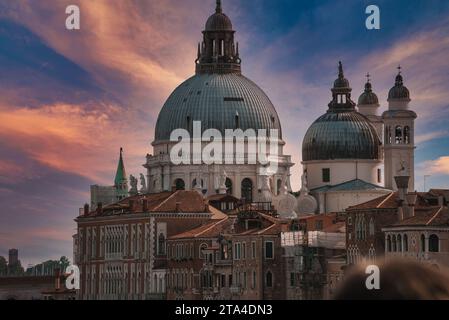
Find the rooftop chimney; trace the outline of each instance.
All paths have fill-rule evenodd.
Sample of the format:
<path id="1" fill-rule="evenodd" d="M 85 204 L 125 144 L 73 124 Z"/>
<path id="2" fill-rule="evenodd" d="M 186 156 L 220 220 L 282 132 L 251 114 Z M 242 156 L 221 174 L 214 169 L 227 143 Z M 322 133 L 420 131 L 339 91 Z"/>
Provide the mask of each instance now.
<path id="1" fill-rule="evenodd" d="M 442 207 L 443 205 L 444 207 L 445 200 L 443 195 L 439 195 L 438 198 L 438 206 Z"/>
<path id="2" fill-rule="evenodd" d="M 84 206 L 84 216 L 88 216 L 88 215 L 90 211 L 89 204 L 86 203 Z"/>
<path id="3" fill-rule="evenodd" d="M 97 205 L 97 214 L 102 214 L 103 212 L 103 205 L 100 201 Z"/>
<path id="4" fill-rule="evenodd" d="M 60 279 L 61 273 L 59 268 L 56 268 L 55 271 L 55 289 L 58 290 L 61 288 L 60 281 Z"/>
<path id="5" fill-rule="evenodd" d="M 399 201 L 398 212 L 398 217 L 399 221 L 401 221 L 408 217 L 409 215 L 408 216 L 409 209 L 407 205 L 407 197 L 409 181 L 410 177 L 408 176 L 397 176 L 395 177 L 394 177 L 398 190 Z"/>
<path id="6" fill-rule="evenodd" d="M 395 177 L 394 178 L 398 189 L 399 195 L 399 199 L 403 201 L 407 200 L 406 199 L 406 196 L 408 192 L 409 183 L 410 177 L 408 176 L 397 176 Z"/>
<path id="7" fill-rule="evenodd" d="M 408 206 L 408 217 L 414 217 L 415 215 L 415 206 L 417 199 L 418 195 L 415 193 L 411 193 L 406 195 L 407 202 Z"/>

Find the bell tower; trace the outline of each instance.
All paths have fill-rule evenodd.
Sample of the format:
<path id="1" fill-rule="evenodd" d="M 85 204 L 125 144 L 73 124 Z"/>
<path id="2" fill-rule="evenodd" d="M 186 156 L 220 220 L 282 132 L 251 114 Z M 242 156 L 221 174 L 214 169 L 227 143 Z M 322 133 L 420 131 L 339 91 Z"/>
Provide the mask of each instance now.
<path id="1" fill-rule="evenodd" d="M 388 97 L 389 106 L 387 111 L 383 113 L 382 117 L 384 124 L 384 150 L 385 172 L 385 187 L 394 190 L 398 189 L 396 185 L 394 177 L 400 175 L 410 176 L 409 185 L 409 190 L 415 190 L 414 185 L 414 154 L 415 148 L 414 129 L 414 124 L 417 114 L 408 108 L 411 100 L 409 91 L 404 85 L 400 66 L 399 65 L 394 87 L 390 89 Z"/>

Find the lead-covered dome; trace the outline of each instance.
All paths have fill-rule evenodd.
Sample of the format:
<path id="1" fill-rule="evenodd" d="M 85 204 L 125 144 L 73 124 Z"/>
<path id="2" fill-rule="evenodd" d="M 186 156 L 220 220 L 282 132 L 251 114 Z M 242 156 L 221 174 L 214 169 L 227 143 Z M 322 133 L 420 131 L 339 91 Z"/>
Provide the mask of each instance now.
<path id="1" fill-rule="evenodd" d="M 380 151 L 380 141 L 376 131 L 367 118 L 358 112 L 332 112 L 330 111 L 317 119 L 308 130 L 303 141 L 303 161 L 325 160 L 346 159 L 379 159 Z"/>
<path id="2" fill-rule="evenodd" d="M 371 105 L 375 104 L 375 105 L 379 104 L 379 101 L 377 95 L 373 92 L 371 83 L 369 82 L 368 81 L 365 85 L 365 89 L 363 93 L 360 96 L 358 100 L 358 105 Z"/>
<path id="3" fill-rule="evenodd" d="M 239 128 L 243 130 L 252 129 L 278 129 L 281 138 L 281 125 L 276 110 L 267 95 L 253 82 L 244 76 L 235 73 L 221 74 L 213 73 L 209 74 L 198 74 L 187 80 L 176 89 L 167 100 L 160 113 L 156 124 L 155 137 L 156 142 L 170 140 L 171 132 L 176 129 L 185 129 L 191 132 L 193 121 L 201 121 L 203 133 L 205 129 L 218 129 L 224 137 L 225 129 L 234 129 Z"/>
<path id="4" fill-rule="evenodd" d="M 232 23 L 230 19 L 227 15 L 223 13 L 222 9 L 221 2 L 220 0 L 217 0 L 217 3 L 216 12 L 208 18 L 205 28 L 206 31 L 232 31 L 233 28 Z"/>
<path id="5" fill-rule="evenodd" d="M 388 100 L 409 100 L 410 98 L 410 93 L 408 89 L 408 88 L 403 85 L 403 78 L 401 74 L 400 73 L 396 76 L 395 85 L 395 86 L 390 89 L 388 96 Z"/>
<path id="6" fill-rule="evenodd" d="M 329 160 L 344 159 L 371 159 L 376 160 L 380 158 L 380 149 L 381 143 L 375 128 L 366 117 L 355 110 L 355 104 L 351 99 L 351 89 L 348 80 L 344 77 L 342 65 L 340 61 L 339 66 L 339 75 L 332 89 L 333 99 L 329 104 L 329 108 L 328 112 L 320 117 L 311 125 L 306 134 L 303 141 L 302 152 L 303 161 Z"/>

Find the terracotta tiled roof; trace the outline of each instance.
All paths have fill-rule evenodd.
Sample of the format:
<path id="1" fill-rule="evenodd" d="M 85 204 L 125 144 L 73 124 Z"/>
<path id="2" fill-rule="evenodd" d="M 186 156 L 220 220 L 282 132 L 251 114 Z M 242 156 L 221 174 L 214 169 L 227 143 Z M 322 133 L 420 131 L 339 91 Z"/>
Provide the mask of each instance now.
<path id="1" fill-rule="evenodd" d="M 434 207 L 427 210 L 423 209 L 415 210 L 415 216 L 411 217 L 392 225 L 392 227 L 417 226 L 449 226 L 449 209 L 446 207 Z"/>
<path id="2" fill-rule="evenodd" d="M 344 222 L 337 222 L 337 223 L 330 225 L 326 227 L 321 230 L 322 232 L 331 233 L 345 233 L 346 231 L 346 223 Z"/>
<path id="3" fill-rule="evenodd" d="M 225 231 L 227 227 L 228 227 L 233 223 L 233 219 L 227 217 L 224 219 L 218 220 L 214 220 L 211 222 L 201 226 L 171 237 L 168 239 L 171 240 L 189 239 L 194 238 L 210 238 L 217 237 Z"/>
<path id="4" fill-rule="evenodd" d="M 97 211 L 90 212 L 88 217 L 103 216 L 122 214 L 142 213 L 145 200 L 147 203 L 147 208 L 146 212 L 157 212 L 180 213 L 211 213 L 210 209 L 201 195 L 195 191 L 176 191 L 174 192 L 165 192 L 154 194 L 138 195 L 127 198 L 113 204 L 103 207 L 101 213 Z M 214 213 L 218 215 L 218 210 L 214 209 Z M 131 209 L 131 203 L 133 207 Z"/>
<path id="5" fill-rule="evenodd" d="M 391 192 L 391 193 L 358 205 L 349 207 L 346 211 L 351 211 L 369 209 L 396 209 L 400 206 L 399 196 L 399 192 Z M 428 200 L 430 198 L 435 197 L 428 193 L 419 192 L 417 193 L 412 193 L 417 195 L 417 199 L 416 201 L 415 208 L 428 208 L 432 207 Z"/>

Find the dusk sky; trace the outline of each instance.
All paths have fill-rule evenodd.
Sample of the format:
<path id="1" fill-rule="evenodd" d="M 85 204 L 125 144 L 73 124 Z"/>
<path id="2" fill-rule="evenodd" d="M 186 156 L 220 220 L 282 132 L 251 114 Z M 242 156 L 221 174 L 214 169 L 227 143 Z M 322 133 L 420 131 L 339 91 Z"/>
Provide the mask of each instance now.
<path id="1" fill-rule="evenodd" d="M 0 256 L 7 256 L 8 248 L 18 248 L 23 265 L 66 255 L 72 260 L 72 237 L 79 208 L 89 201 L 89 185 L 94 184 L 112 185 L 120 147 L 124 148 L 127 173 L 137 175 L 142 172 L 146 154 L 150 153 L 156 119 L 164 102 L 175 87 L 193 74 L 197 47 L 207 17 L 214 12 L 215 0 L 0 0 Z M 331 97 L 330 88 L 337 74 L 338 60 L 342 61 L 356 101 L 363 90 L 366 72 L 371 73 L 374 90 L 379 97 L 382 111 L 387 107 L 386 96 L 393 84 L 398 65 L 402 65 L 405 84 L 411 91 L 411 108 L 418 113 L 416 137 L 416 188 L 422 191 L 424 175 L 432 175 L 427 180 L 427 188 L 449 187 L 449 1 L 373 0 L 308 1 L 288 0 L 223 0 L 224 12 L 232 19 L 241 51 L 243 73 L 265 90 L 279 112 L 286 144 L 285 153 L 293 155 L 292 187 L 295 191 L 300 189 L 301 142 L 308 126 L 326 110 Z M 68 31 L 65 27 L 65 7 L 75 3 L 81 8 L 81 31 Z M 365 8 L 371 4 L 379 5 L 381 12 L 381 30 L 368 31 L 365 26 Z"/>

